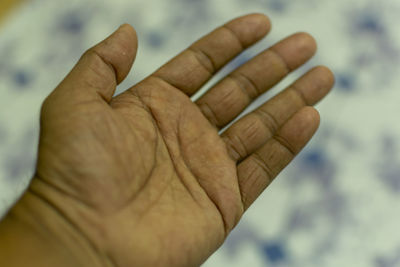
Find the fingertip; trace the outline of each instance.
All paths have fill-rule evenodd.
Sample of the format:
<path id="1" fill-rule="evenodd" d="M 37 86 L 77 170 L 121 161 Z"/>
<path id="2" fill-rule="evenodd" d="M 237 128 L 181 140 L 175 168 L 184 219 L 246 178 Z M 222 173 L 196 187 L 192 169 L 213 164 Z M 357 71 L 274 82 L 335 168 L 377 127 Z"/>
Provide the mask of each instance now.
<path id="1" fill-rule="evenodd" d="M 279 131 L 278 136 L 281 136 L 291 144 L 295 153 L 299 152 L 312 137 L 318 129 L 320 121 L 320 116 L 318 111 L 314 108 L 310 106 L 306 106 L 293 115 L 283 126 Z"/>
<path id="2" fill-rule="evenodd" d="M 304 116 L 304 118 L 307 124 L 312 125 L 317 125 L 317 127 L 320 123 L 320 114 L 317 109 L 311 106 L 305 106 L 307 107 L 303 107 L 299 112 L 301 116 Z"/>
<path id="3" fill-rule="evenodd" d="M 124 23 L 108 38 L 106 39 L 112 39 L 109 43 L 113 44 L 116 50 L 117 53 L 118 49 L 122 54 L 125 54 L 129 56 L 134 56 L 136 55 L 137 45 L 138 43 L 136 30 L 130 24 Z"/>
<path id="4" fill-rule="evenodd" d="M 118 84 L 122 82 L 128 74 L 131 68 L 136 56 L 138 42 L 137 41 L 137 35 L 135 29 L 129 24 L 125 23 L 120 26 L 117 30 L 102 42 L 93 48 L 103 59 L 115 69 L 116 73 L 116 79 Z"/>
<path id="5" fill-rule="evenodd" d="M 329 93 L 332 88 L 334 84 L 334 76 L 331 70 L 324 66 L 316 66 L 310 70 L 291 85 L 292 88 L 301 93 L 307 105 L 315 105 Z"/>
<path id="6" fill-rule="evenodd" d="M 288 37 L 274 45 L 271 49 L 279 54 L 286 64 L 289 70 L 295 70 L 311 58 L 316 53 L 317 45 L 316 41 L 310 34 L 303 32 L 298 32 Z"/>
<path id="7" fill-rule="evenodd" d="M 297 38 L 297 42 L 305 48 L 306 48 L 315 53 L 318 47 L 316 39 L 309 33 L 307 32 L 298 32 L 291 36 L 295 36 L 293 37 Z"/>
<path id="8" fill-rule="evenodd" d="M 60 88 L 68 88 L 71 92 L 72 88 L 80 88 L 80 91 L 90 92 L 91 96 L 94 91 L 106 101 L 110 101 L 116 89 L 116 85 L 122 82 L 128 74 L 136 57 L 137 45 L 136 33 L 132 26 L 127 24 L 123 24 L 105 39 L 85 52 L 73 69 L 62 83 L 68 86 L 60 86 Z M 81 88 L 83 83 L 87 88 Z"/>
<path id="9" fill-rule="evenodd" d="M 303 122 L 301 125 L 301 130 L 304 134 L 304 140 L 306 140 L 311 139 L 311 138 L 319 128 L 320 122 L 321 119 L 320 114 L 317 109 L 311 106 L 306 106 L 301 109 L 297 114 L 299 117 L 300 115 Z"/>
<path id="10" fill-rule="evenodd" d="M 318 111 L 314 107 L 310 106 L 306 106 L 301 109 L 295 116 L 297 116 L 296 120 L 298 121 L 298 126 L 296 135 L 298 146 L 299 144 L 298 151 L 300 151 L 314 135 L 318 129 L 320 124 L 320 115 Z"/>
<path id="11" fill-rule="evenodd" d="M 225 24 L 225 26 L 234 32 L 240 38 L 242 43 L 245 48 L 251 45 L 261 39 L 268 34 L 271 28 L 271 23 L 269 18 L 265 14 L 259 13 L 251 13 L 253 14 L 248 14 L 234 19 Z"/>
<path id="12" fill-rule="evenodd" d="M 324 80 L 324 84 L 329 88 L 329 90 L 334 86 L 335 82 L 335 76 L 332 70 L 328 67 L 323 65 L 319 65 L 314 68 L 313 71 L 317 72 L 317 73 L 319 77 Z"/>
<path id="13" fill-rule="evenodd" d="M 128 39 L 129 37 L 133 43 L 137 43 L 137 33 L 134 27 L 126 22 L 119 27 L 117 31 L 122 32 L 122 33 L 127 35 Z"/>
<path id="14" fill-rule="evenodd" d="M 260 25 L 264 26 L 264 30 L 267 34 L 270 31 L 272 26 L 270 18 L 265 14 L 261 13 L 252 13 L 245 16 L 245 17 L 252 20 L 256 23 L 260 24 Z"/>

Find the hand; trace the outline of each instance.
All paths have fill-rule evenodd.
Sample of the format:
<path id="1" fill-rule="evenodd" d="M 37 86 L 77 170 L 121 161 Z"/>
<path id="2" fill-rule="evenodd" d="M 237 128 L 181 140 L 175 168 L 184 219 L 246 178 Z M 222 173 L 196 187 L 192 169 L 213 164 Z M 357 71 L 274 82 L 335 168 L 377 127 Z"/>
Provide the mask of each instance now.
<path id="1" fill-rule="evenodd" d="M 276 176 L 293 158 L 313 135 L 319 125 L 319 114 L 312 106 L 327 94 L 333 84 L 333 75 L 326 67 L 316 67 L 253 112 L 243 117 L 220 135 L 220 130 L 239 115 L 255 98 L 275 85 L 291 71 L 303 64 L 316 52 L 315 40 L 309 34 L 299 33 L 291 36 L 263 52 L 228 75 L 194 103 L 189 98 L 224 65 L 245 49 L 266 35 L 270 27 L 269 21 L 264 15 L 252 14 L 231 21 L 201 39 L 142 81 L 118 96 L 113 97 L 116 87 L 127 75 L 133 63 L 137 48 L 137 39 L 134 29 L 128 25 L 124 25 L 108 38 L 85 53 L 72 71 L 44 102 L 41 115 L 41 131 L 36 174 L 28 190 L 2 223 L 0 229 L 11 229 L 15 224 L 24 231 L 23 241 L 31 246 L 20 252 L 35 256 L 45 266 L 85 266 L 197 266 L 207 259 L 223 242 L 245 211 Z M 8 240 L 7 255 L 11 258 L 13 244 L 23 246 L 9 230 L 0 244 Z M 48 255 L 46 261 L 40 258 L 41 253 Z"/>

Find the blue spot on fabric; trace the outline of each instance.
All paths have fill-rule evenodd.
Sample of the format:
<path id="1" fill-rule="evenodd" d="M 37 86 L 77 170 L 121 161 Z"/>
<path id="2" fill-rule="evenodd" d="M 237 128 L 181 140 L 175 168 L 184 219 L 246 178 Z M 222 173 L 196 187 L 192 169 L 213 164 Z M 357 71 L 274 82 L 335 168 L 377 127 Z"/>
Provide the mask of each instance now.
<path id="1" fill-rule="evenodd" d="M 317 180 L 318 184 L 324 187 L 330 187 L 334 181 L 336 168 L 334 164 L 323 150 L 318 149 L 316 150 L 312 150 L 302 155 L 300 163 L 301 164 L 300 168 L 304 171 L 311 172 L 309 177 Z"/>
<path id="2" fill-rule="evenodd" d="M 362 30 L 370 32 L 373 32 L 380 33 L 384 31 L 384 29 L 376 17 L 369 15 L 364 15 L 360 20 L 358 24 L 358 27 Z"/>
<path id="3" fill-rule="evenodd" d="M 269 8 L 274 11 L 278 12 L 282 12 L 284 11 L 286 7 L 286 3 L 283 2 L 285 1 L 280 0 L 276 0 L 274 1 L 270 1 L 268 4 Z"/>
<path id="4" fill-rule="evenodd" d="M 14 81 L 18 86 L 23 87 L 27 86 L 32 80 L 32 76 L 27 72 L 23 70 L 19 70 L 15 72 L 13 76 Z"/>
<path id="5" fill-rule="evenodd" d="M 351 75 L 347 74 L 338 74 L 336 78 L 336 82 L 338 87 L 339 88 L 345 91 L 352 91 L 354 88 L 354 79 Z"/>
<path id="6" fill-rule="evenodd" d="M 6 141 L 7 135 L 6 129 L 5 127 L 0 125 L 0 144 L 4 143 Z"/>
<path id="7" fill-rule="evenodd" d="M 82 31 L 84 24 L 82 17 L 77 14 L 73 13 L 70 13 L 65 16 L 65 17 L 61 19 L 61 28 L 65 31 L 72 33 L 78 33 Z"/>
<path id="8" fill-rule="evenodd" d="M 149 45 L 150 45 L 155 48 L 157 48 L 161 46 L 164 42 L 165 38 L 158 32 L 152 32 L 148 34 L 147 38 Z"/>
<path id="9" fill-rule="evenodd" d="M 325 159 L 323 154 L 319 151 L 315 150 L 316 151 L 311 151 L 304 156 L 305 163 L 308 165 L 315 166 L 319 166 L 324 164 L 325 163 Z"/>
<path id="10" fill-rule="evenodd" d="M 272 263 L 276 263 L 284 261 L 286 258 L 286 254 L 282 244 L 278 243 L 267 243 L 262 245 L 263 254 L 264 254 L 268 261 Z"/>

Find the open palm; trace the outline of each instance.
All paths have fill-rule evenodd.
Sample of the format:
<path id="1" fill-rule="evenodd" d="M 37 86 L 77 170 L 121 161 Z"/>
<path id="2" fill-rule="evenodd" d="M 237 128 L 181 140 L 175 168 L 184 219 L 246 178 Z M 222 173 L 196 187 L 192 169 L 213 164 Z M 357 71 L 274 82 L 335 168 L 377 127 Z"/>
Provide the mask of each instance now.
<path id="1" fill-rule="evenodd" d="M 189 98 L 223 66 L 246 48 L 265 36 L 270 28 L 268 18 L 259 14 L 252 14 L 231 21 L 199 40 L 150 76 L 118 96 L 113 97 L 116 87 L 127 75 L 135 57 L 137 45 L 136 35 L 132 27 L 125 25 L 107 39 L 85 53 L 74 69 L 46 100 L 42 109 L 39 154 L 36 174 L 24 199 L 36 202 L 42 213 L 50 214 L 79 241 L 77 247 L 69 249 L 73 255 L 81 250 L 92 257 L 92 265 L 125 267 L 136 266 L 198 266 L 220 246 L 246 210 L 277 174 L 284 168 L 309 140 L 319 125 L 319 114 L 311 106 L 327 94 L 333 83 L 333 76 L 326 67 L 315 67 L 292 85 L 251 113 L 239 120 L 222 133 L 218 132 L 238 116 L 252 101 L 310 58 L 316 50 L 315 40 L 306 33 L 298 33 L 278 43 L 235 70 L 194 102 Z"/>

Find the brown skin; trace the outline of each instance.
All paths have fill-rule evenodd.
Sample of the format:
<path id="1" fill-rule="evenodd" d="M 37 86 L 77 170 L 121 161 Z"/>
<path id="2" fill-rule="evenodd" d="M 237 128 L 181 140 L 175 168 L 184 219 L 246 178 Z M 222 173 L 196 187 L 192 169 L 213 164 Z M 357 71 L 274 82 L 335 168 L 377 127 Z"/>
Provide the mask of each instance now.
<path id="1" fill-rule="evenodd" d="M 289 73 L 307 61 L 315 53 L 316 45 L 312 37 L 304 33 L 296 34 L 280 42 L 237 69 L 194 103 L 189 98 L 218 70 L 242 51 L 266 35 L 270 27 L 269 20 L 262 14 L 252 14 L 231 21 L 201 39 L 147 78 L 120 95 L 113 97 L 116 86 L 126 77 L 133 63 L 137 47 L 137 37 L 132 27 L 124 25 L 107 39 L 85 53 L 74 69 L 44 102 L 41 115 L 41 131 L 36 174 L 28 190 L 0 224 L 0 266 L 106 266 L 121 267 L 144 266 L 198 266 L 208 258 L 223 242 L 245 211 L 274 178 L 293 158 L 311 138 L 319 124 L 319 113 L 311 106 L 325 96 L 333 85 L 333 75 L 326 67 L 315 67 L 292 85 L 251 113 L 238 121 L 222 134 L 217 132 L 232 120 L 259 95 L 272 87 Z"/>

